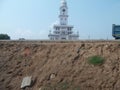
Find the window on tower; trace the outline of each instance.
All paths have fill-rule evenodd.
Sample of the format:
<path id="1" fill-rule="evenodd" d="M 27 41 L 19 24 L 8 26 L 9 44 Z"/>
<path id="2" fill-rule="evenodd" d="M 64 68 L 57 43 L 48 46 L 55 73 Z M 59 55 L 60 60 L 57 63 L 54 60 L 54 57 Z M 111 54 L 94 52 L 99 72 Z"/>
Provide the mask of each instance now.
<path id="1" fill-rule="evenodd" d="M 66 10 L 64 8 L 62 11 L 64 16 Z"/>
<path id="2" fill-rule="evenodd" d="M 65 12 L 65 9 L 63 9 L 63 12 Z"/>

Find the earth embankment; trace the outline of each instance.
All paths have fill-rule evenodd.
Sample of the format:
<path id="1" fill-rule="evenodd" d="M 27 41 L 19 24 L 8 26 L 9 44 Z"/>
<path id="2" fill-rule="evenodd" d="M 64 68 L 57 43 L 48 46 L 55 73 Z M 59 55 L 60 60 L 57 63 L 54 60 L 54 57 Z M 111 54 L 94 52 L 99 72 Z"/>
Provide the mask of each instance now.
<path id="1" fill-rule="evenodd" d="M 0 41 L 0 90 L 22 90 L 20 89 L 21 83 L 23 78 L 27 76 L 32 76 L 32 78 L 34 82 L 31 87 L 28 87 L 24 90 L 120 90 L 120 42 L 118 41 L 76 41 L 70 42 L 61 41 L 57 42 L 39 41 Z M 89 63 L 88 62 L 88 58 L 95 55 L 100 56 L 104 58 L 104 63 L 101 65 L 93 65 Z"/>

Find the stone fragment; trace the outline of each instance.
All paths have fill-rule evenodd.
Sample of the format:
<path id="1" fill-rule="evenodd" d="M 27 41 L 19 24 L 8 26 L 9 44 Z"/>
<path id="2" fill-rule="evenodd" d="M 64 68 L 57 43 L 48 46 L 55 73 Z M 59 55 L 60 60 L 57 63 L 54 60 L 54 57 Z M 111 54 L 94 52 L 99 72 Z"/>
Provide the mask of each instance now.
<path id="1" fill-rule="evenodd" d="M 32 76 L 26 76 L 28 77 L 24 77 L 22 81 L 21 86 L 22 89 L 28 87 L 30 87 L 32 82 Z"/>
<path id="2" fill-rule="evenodd" d="M 57 76 L 55 74 L 51 74 L 50 77 L 50 79 L 53 79 Z"/>
<path id="3" fill-rule="evenodd" d="M 40 90 L 42 90 L 42 88 L 37 89 Z"/>

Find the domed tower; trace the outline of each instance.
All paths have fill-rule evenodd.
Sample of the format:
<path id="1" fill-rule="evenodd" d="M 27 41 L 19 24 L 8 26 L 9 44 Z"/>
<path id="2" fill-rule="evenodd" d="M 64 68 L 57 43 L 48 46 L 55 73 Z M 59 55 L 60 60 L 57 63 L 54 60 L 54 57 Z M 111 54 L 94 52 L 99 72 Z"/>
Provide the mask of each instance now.
<path id="1" fill-rule="evenodd" d="M 59 16 L 60 20 L 60 24 L 63 25 L 67 25 L 68 23 L 68 11 L 67 2 L 64 0 L 61 1 L 60 11 L 60 15 Z"/>
<path id="2" fill-rule="evenodd" d="M 79 38 L 79 34 L 74 34 L 72 30 L 73 28 L 73 26 L 72 25 L 68 25 L 68 9 L 66 0 L 61 0 L 60 12 L 59 19 L 59 24 L 54 25 L 53 27 L 54 29 L 53 34 L 51 33 L 49 33 L 48 38 L 49 36 L 50 40 L 78 40 Z"/>

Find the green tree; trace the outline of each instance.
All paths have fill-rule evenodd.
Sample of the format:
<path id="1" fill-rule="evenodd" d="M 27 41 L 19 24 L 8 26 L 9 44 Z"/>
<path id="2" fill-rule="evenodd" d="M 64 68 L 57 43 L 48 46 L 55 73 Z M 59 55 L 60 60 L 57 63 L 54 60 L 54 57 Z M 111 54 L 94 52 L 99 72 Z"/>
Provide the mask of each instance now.
<path id="1" fill-rule="evenodd" d="M 0 34 L 0 40 L 10 40 L 10 36 L 9 36 L 6 34 Z"/>

